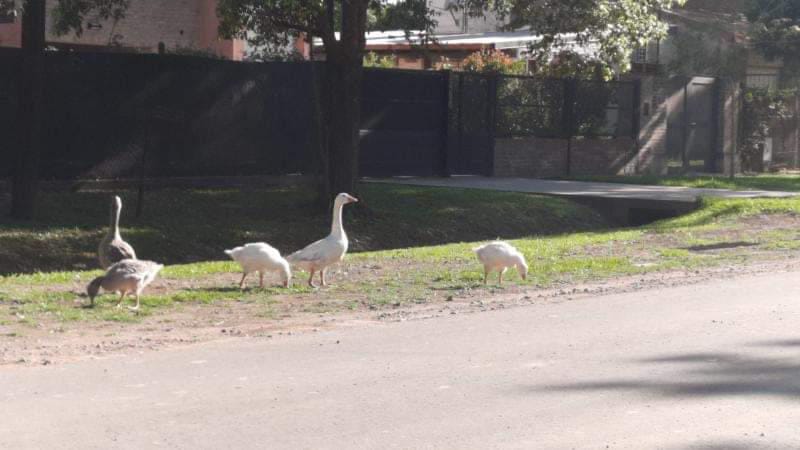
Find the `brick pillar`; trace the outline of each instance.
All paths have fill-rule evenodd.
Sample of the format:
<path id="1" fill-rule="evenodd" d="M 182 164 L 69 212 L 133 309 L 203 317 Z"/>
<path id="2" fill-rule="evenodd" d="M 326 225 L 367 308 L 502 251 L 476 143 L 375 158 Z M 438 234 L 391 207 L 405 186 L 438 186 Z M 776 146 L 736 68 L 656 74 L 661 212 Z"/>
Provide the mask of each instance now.
<path id="1" fill-rule="evenodd" d="M 644 173 L 658 175 L 666 173 L 667 151 L 667 118 L 668 114 L 666 98 L 666 80 L 662 77 L 650 75 L 645 75 L 640 78 L 641 84 L 641 90 L 639 110 L 639 121 L 640 127 L 637 142 L 637 156 L 626 166 L 621 170 L 625 174 L 640 174 Z"/>
<path id="2" fill-rule="evenodd" d="M 738 82 L 727 80 L 719 80 L 720 86 L 718 123 L 717 156 L 718 154 L 717 166 L 718 170 L 727 175 L 735 174 L 741 172 L 741 161 L 738 154 L 739 136 L 739 124 L 742 106 L 742 91 Z"/>

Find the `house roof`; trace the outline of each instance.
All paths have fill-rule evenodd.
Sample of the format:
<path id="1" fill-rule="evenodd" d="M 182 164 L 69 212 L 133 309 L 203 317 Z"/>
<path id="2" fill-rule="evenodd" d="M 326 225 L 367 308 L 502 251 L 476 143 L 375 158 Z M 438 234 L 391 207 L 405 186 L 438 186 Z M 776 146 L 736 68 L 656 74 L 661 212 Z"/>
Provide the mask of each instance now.
<path id="1" fill-rule="evenodd" d="M 542 38 L 526 29 L 513 31 L 460 34 L 441 34 L 432 36 L 428 43 L 432 48 L 459 50 L 459 49 L 476 50 L 490 48 L 501 50 L 506 49 L 527 48 Z M 410 31 L 408 35 L 402 30 L 380 32 L 369 32 L 366 37 L 366 50 L 410 50 L 423 44 L 425 36 L 423 31 Z M 579 45 L 575 41 L 575 35 L 563 35 L 567 43 L 561 50 L 568 49 L 583 54 L 589 54 L 595 50 L 595 46 L 588 44 Z M 323 42 L 318 38 L 314 39 L 315 46 L 320 46 Z"/>

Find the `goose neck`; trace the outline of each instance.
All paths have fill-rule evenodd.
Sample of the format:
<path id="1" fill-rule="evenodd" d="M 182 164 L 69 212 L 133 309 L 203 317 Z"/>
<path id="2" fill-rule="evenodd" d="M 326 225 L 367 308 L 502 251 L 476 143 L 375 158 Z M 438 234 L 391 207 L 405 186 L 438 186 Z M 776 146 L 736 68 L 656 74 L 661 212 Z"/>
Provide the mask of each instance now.
<path id="1" fill-rule="evenodd" d="M 121 211 L 118 205 L 115 204 L 112 209 L 111 218 L 111 224 L 110 222 L 111 232 L 115 238 L 120 238 L 119 223 Z"/>
<path id="2" fill-rule="evenodd" d="M 345 235 L 342 221 L 343 203 L 337 200 L 334 205 L 331 232 L 332 236 L 341 237 Z"/>

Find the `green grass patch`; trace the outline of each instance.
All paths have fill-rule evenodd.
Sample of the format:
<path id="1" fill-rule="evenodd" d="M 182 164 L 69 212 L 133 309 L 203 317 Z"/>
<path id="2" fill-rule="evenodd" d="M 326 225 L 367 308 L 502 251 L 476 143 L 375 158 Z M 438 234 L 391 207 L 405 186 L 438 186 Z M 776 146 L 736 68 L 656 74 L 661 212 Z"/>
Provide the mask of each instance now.
<path id="1" fill-rule="evenodd" d="M 303 187 L 277 187 L 258 189 L 183 190 L 164 189 L 147 192 L 144 213 L 140 219 L 134 218 L 135 193 L 130 191 L 113 192 L 123 198 L 122 235 L 136 249 L 138 257 L 167 264 L 164 277 L 189 278 L 234 270 L 222 250 L 250 242 L 266 241 L 286 254 L 328 234 L 330 227 L 330 212 L 319 210 L 315 205 L 313 191 Z M 609 228 L 609 224 L 592 209 L 566 200 L 526 194 L 372 184 L 361 184 L 357 193 L 361 201 L 345 208 L 345 225 L 351 240 L 351 252 L 359 252 L 436 245 L 445 243 L 565 233 Z M 5 222 L 0 225 L 0 275 L 30 274 L 14 282 L 45 283 L 68 282 L 97 266 L 96 249 L 107 228 L 110 192 L 46 192 L 41 194 L 39 212 L 35 222 Z M 202 261 L 222 261 L 201 266 L 171 266 Z"/>
<path id="2" fill-rule="evenodd" d="M 718 189 L 741 190 L 768 190 L 792 192 L 800 192 L 800 176 L 794 175 L 766 174 L 749 176 L 738 176 L 732 179 L 728 177 L 707 175 L 695 176 L 671 176 L 667 177 L 659 176 L 587 176 L 571 177 L 570 180 L 581 181 L 594 181 L 601 182 L 667 186 Z"/>
<path id="3" fill-rule="evenodd" d="M 33 244 L 24 240 L 42 233 L 58 241 L 58 234 L 42 230 L 43 224 L 0 225 L 0 239 L 11 246 L 0 248 L 3 264 L 29 264 L 32 268 L 60 264 L 54 272 L 41 271 L 0 277 L 0 313 L 9 323 L 33 325 L 43 317 L 62 322 L 93 320 L 131 322 L 185 305 L 239 303 L 256 304 L 259 317 L 278 320 L 287 314 L 282 298 L 301 297 L 297 311 L 316 315 L 368 307 L 374 309 L 441 300 L 462 293 L 499 291 L 495 286 L 483 291 L 483 272 L 471 249 L 481 242 L 500 237 L 509 240 L 526 255 L 530 267 L 528 280 L 522 281 L 513 269 L 504 278 L 509 285 L 550 286 L 660 270 L 697 268 L 741 260 L 749 245 L 764 250 L 784 251 L 800 249 L 797 233 L 792 230 L 762 230 L 755 236 L 742 231 L 745 219 L 754 216 L 793 215 L 800 213 L 800 199 L 703 200 L 697 212 L 634 229 L 611 229 L 596 212 L 568 201 L 523 194 L 381 185 L 364 185 L 360 194 L 365 204 L 347 211 L 345 220 L 356 251 L 348 256 L 345 268 L 350 275 L 337 274 L 331 287 L 314 291 L 305 284 L 307 273 L 296 272 L 293 287 L 239 290 L 233 276 L 222 277 L 218 274 L 240 272 L 236 264 L 225 259 L 220 250 L 248 241 L 265 240 L 288 251 L 327 234 L 330 217 L 313 212 L 310 193 L 300 189 L 269 189 L 244 192 L 214 191 L 177 192 L 168 190 L 151 193 L 152 216 L 125 231 L 141 256 L 169 263 L 160 276 L 179 288 L 145 293 L 139 313 L 115 308 L 116 296 L 110 293 L 99 298 L 96 308 L 85 308 L 84 286 L 101 271 L 74 269 L 81 264 L 93 265 L 92 247 L 102 231 L 94 229 L 102 224 L 66 228 L 73 237 L 83 232 L 80 248 L 55 253 L 52 262 L 42 247 L 26 259 L 16 252 Z M 106 195 L 86 194 L 47 194 L 83 205 L 90 200 L 100 205 L 91 207 L 94 215 L 102 216 Z M 165 224 L 146 223 L 156 217 L 167 217 L 167 211 L 157 212 L 159 204 L 188 216 L 165 219 Z M 174 194 L 191 203 L 194 209 L 160 196 Z M 298 210 L 293 210 L 282 195 L 298 200 Z M 250 276 L 249 285 L 254 286 L 258 277 Z M 193 262 L 205 258 L 217 260 Z"/>

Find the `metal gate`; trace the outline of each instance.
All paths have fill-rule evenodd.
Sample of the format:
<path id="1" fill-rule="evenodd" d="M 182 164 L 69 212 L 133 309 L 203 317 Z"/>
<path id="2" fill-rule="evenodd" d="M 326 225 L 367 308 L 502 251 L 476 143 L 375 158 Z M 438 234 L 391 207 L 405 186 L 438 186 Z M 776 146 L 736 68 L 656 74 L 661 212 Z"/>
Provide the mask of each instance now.
<path id="1" fill-rule="evenodd" d="M 360 173 L 365 176 L 394 176 L 403 175 L 428 176 L 440 174 L 444 168 L 444 151 L 447 139 L 447 74 L 443 72 L 401 70 L 397 69 L 370 69 L 365 71 L 362 86 L 362 107 L 360 133 Z"/>
<path id="2" fill-rule="evenodd" d="M 672 173 L 699 172 L 716 172 L 717 153 L 716 149 L 717 129 L 717 82 L 715 78 L 703 77 L 693 77 L 689 79 L 677 78 L 670 82 L 672 96 L 668 104 L 669 108 L 667 145 L 669 158 L 668 167 Z"/>
<path id="3" fill-rule="evenodd" d="M 449 132 L 450 140 L 448 152 L 448 174 L 492 175 L 494 160 L 494 132 L 496 111 L 497 77 L 483 74 L 452 72 L 450 102 L 450 117 Z"/>

